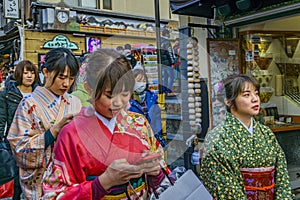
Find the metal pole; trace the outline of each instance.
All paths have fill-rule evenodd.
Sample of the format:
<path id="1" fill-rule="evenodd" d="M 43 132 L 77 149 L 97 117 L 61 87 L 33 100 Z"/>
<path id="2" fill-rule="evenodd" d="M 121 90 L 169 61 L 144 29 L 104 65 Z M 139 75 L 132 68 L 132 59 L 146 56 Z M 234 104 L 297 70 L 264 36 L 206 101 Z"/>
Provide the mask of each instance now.
<path id="1" fill-rule="evenodd" d="M 161 57 L 161 45 L 160 28 L 160 13 L 159 4 L 159 0 L 154 0 L 155 2 L 155 15 L 156 33 L 156 38 L 157 50 L 157 54 L 158 72 L 158 78 L 159 90 L 159 94 L 161 94 L 163 93 L 162 88 L 162 74 Z"/>
<path id="2" fill-rule="evenodd" d="M 22 0 L 20 2 L 21 6 L 20 4 L 21 8 L 21 18 L 20 16 L 21 20 L 21 26 L 24 27 L 25 25 L 25 18 L 24 20 L 25 16 L 25 12 L 24 8 L 25 10 L 24 6 L 25 8 L 24 1 Z"/>
<path id="3" fill-rule="evenodd" d="M 161 109 L 162 130 L 162 135 L 164 139 L 167 139 L 166 126 L 166 120 L 165 101 L 165 94 L 163 93 L 162 86 L 162 73 L 161 54 L 161 46 L 160 27 L 160 15 L 159 4 L 159 0 L 154 0 L 155 4 L 155 15 L 156 29 L 156 33 L 157 53 L 157 57 L 158 77 L 158 87 L 159 91 L 158 98 L 158 102 Z M 167 150 L 165 150 L 165 159 L 166 163 L 168 159 L 167 156 Z"/>

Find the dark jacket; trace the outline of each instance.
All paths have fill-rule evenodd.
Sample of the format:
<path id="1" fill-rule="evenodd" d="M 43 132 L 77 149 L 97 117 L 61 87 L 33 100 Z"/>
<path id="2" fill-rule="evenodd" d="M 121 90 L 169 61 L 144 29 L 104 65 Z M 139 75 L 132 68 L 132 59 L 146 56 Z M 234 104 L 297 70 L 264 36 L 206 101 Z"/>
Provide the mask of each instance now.
<path id="1" fill-rule="evenodd" d="M 172 47 L 170 42 L 168 38 L 163 36 L 161 38 L 161 61 L 162 65 L 169 66 L 173 65 L 175 62 L 175 60 Z"/>
<path id="2" fill-rule="evenodd" d="M 17 87 L 18 85 L 16 81 L 11 81 L 7 83 L 7 86 L 4 91 L 1 92 L 0 99 L 1 104 L 0 105 L 0 136 L 1 138 L 8 133 L 10 127 L 14 117 L 15 112 L 18 106 L 20 101 L 22 100 L 23 96 L 19 89 Z M 34 88 L 40 84 L 35 83 L 32 90 L 36 89 Z M 4 133 L 6 124 L 7 124 L 6 133 L 5 131 Z"/>
<path id="3" fill-rule="evenodd" d="M 123 55 L 124 53 L 124 55 L 130 63 L 133 69 L 135 67 L 137 62 L 133 55 L 132 56 L 131 50 L 127 49 L 125 49 Z"/>
<path id="4" fill-rule="evenodd" d="M 149 90 L 147 90 L 146 93 L 146 97 L 145 99 L 148 111 L 148 115 L 146 115 L 146 117 L 149 122 L 157 140 L 158 140 L 163 147 L 166 145 L 166 141 L 162 138 L 162 131 L 161 114 L 161 110 L 158 104 L 158 97 L 153 91 Z M 131 99 L 130 102 L 130 106 L 129 110 L 133 112 L 136 112 L 144 115 L 144 113 L 141 105 L 135 100 Z"/>
<path id="5" fill-rule="evenodd" d="M 11 81 L 15 81 L 13 72 L 12 74 L 9 74 L 6 79 L 5 82 L 5 88 L 7 88 Z"/>

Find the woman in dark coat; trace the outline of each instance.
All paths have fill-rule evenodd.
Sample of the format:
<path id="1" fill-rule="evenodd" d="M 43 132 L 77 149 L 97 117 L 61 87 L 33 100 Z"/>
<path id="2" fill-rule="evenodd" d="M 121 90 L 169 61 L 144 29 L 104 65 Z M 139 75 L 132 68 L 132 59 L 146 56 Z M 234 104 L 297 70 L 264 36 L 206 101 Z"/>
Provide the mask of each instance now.
<path id="1" fill-rule="evenodd" d="M 9 144 L 6 138 L 10 127 L 14 117 L 15 112 L 22 98 L 27 98 L 35 88 L 36 86 L 40 85 L 37 67 L 29 60 L 25 60 L 18 63 L 14 72 L 14 80 L 7 81 L 6 88 L 2 92 L 0 96 L 0 139 L 3 140 Z M 20 199 L 21 189 L 19 183 L 19 177 L 17 176 L 14 180 L 14 199 Z M 17 167 L 15 171 L 18 171 Z"/>
<path id="2" fill-rule="evenodd" d="M 15 111 L 18 105 L 22 98 L 28 96 L 34 90 L 36 86 L 40 84 L 37 67 L 29 60 L 25 60 L 20 62 L 16 67 L 14 74 L 15 80 L 11 80 L 11 81 L 7 83 L 7 86 L 2 93 L 0 97 L 1 98 L 0 113 L 0 137 L 3 138 L 3 136 L 7 134 L 13 119 Z"/>

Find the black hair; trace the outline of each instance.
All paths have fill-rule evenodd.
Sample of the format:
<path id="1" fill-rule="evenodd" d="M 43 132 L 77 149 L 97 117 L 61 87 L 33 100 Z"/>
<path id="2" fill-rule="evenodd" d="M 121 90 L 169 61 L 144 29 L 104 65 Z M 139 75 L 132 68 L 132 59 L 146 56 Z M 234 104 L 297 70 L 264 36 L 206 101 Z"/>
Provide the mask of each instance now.
<path id="1" fill-rule="evenodd" d="M 131 45 L 129 44 L 125 44 L 124 46 L 124 50 L 125 49 L 131 50 Z"/>
<path id="2" fill-rule="evenodd" d="M 191 39 L 192 40 L 194 40 L 197 44 L 198 42 L 198 41 L 197 37 L 192 36 Z"/>
<path id="3" fill-rule="evenodd" d="M 144 69 L 142 68 L 136 68 L 132 69 L 135 79 L 139 74 L 140 74 L 144 76 L 146 80 L 146 87 L 147 89 L 149 85 L 148 81 L 148 77 Z"/>
<path id="4" fill-rule="evenodd" d="M 165 27 L 162 31 L 162 35 L 165 36 L 166 34 L 170 34 L 169 30 L 166 28 Z"/>
<path id="5" fill-rule="evenodd" d="M 50 72 L 54 71 L 55 73 L 51 85 L 53 84 L 56 78 L 59 74 L 59 73 L 64 72 L 65 68 L 69 66 L 70 71 L 70 75 L 76 78 L 78 76 L 79 70 L 79 66 L 77 58 L 75 56 L 72 51 L 66 48 L 55 48 L 46 53 L 45 60 L 44 64 L 43 64 L 42 68 L 46 68 L 48 72 Z M 70 88 L 74 88 L 75 80 L 74 82 Z"/>
<path id="6" fill-rule="evenodd" d="M 235 101 L 238 95 L 242 93 L 246 83 L 249 83 L 253 85 L 258 92 L 259 92 L 260 88 L 260 85 L 255 78 L 249 75 L 243 74 L 232 74 L 234 75 L 229 75 L 227 78 L 223 80 L 223 86 L 225 89 L 225 97 L 229 103 L 229 107 L 227 104 L 227 111 L 230 112 L 230 108 L 232 107 L 236 109 L 236 103 Z"/>
<path id="7" fill-rule="evenodd" d="M 16 68 L 14 72 L 14 77 L 18 85 L 22 85 L 23 83 L 23 73 L 25 69 L 28 71 L 34 71 L 35 76 L 35 80 L 34 80 L 33 84 L 37 83 L 40 84 L 40 79 L 38 74 L 38 70 L 37 68 L 31 61 L 27 60 L 22 60 L 24 61 L 20 61 L 16 66 Z"/>
<path id="8" fill-rule="evenodd" d="M 113 49 L 98 49 L 92 53 L 89 57 L 87 66 L 86 71 L 86 80 L 89 86 L 92 90 L 91 96 L 94 101 L 100 98 L 105 89 L 109 87 L 113 93 L 117 94 L 123 91 L 128 91 L 133 92 L 134 85 L 135 83 L 133 74 L 131 70 L 131 66 L 129 62 L 125 56 Z"/>
<path id="9" fill-rule="evenodd" d="M 124 50 L 123 46 L 117 46 L 116 49 L 117 51 Z"/>

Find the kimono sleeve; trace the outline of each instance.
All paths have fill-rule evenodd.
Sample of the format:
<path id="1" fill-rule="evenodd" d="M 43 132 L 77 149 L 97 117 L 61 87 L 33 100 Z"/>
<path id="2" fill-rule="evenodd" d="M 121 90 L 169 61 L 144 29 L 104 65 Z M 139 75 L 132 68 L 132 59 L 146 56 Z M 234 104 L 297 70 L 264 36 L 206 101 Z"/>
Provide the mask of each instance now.
<path id="1" fill-rule="evenodd" d="M 43 179 L 42 188 L 43 186 L 44 199 L 57 198 L 62 199 L 92 199 L 92 181 L 86 181 L 86 174 L 84 170 L 86 163 L 92 164 L 87 160 L 83 160 L 79 152 L 85 151 L 80 144 L 76 130 L 76 129 L 72 123 L 63 128 L 58 137 L 57 142 L 54 149 L 54 156 L 48 167 L 48 168 L 44 175 Z M 102 197 L 103 196 L 107 193 L 103 193 Z"/>
<path id="2" fill-rule="evenodd" d="M 218 142 L 214 142 L 214 145 L 209 143 L 206 144 L 205 147 L 202 159 L 201 158 L 200 176 L 205 186 L 214 198 L 221 200 L 224 199 L 232 199 L 247 200 L 241 176 L 239 169 L 235 163 L 229 159 L 218 144 L 225 141 L 220 141 Z"/>
<path id="3" fill-rule="evenodd" d="M 291 191 L 290 180 L 288 173 L 287 166 L 286 158 L 284 152 L 274 136 L 274 144 L 277 152 L 277 156 L 275 170 L 276 170 L 275 181 L 275 199 L 278 200 L 290 200 L 294 198 L 294 196 Z"/>
<path id="4" fill-rule="evenodd" d="M 17 164 L 22 168 L 33 169 L 40 168 L 45 165 L 44 159 L 45 155 L 45 141 L 44 136 L 45 130 L 39 118 L 39 114 L 37 110 L 37 106 L 34 102 L 30 101 L 25 101 L 25 99 L 22 99 L 15 113 L 13 121 L 8 134 L 8 139 L 10 143 L 13 152 L 16 156 Z"/>
<path id="5" fill-rule="evenodd" d="M 167 165 L 164 158 L 164 151 L 158 140 L 155 137 L 152 129 L 150 125 L 146 119 L 146 127 L 148 131 L 148 141 L 151 147 L 150 146 L 150 151 L 153 152 L 160 153 L 162 156 L 160 162 L 162 168 L 166 169 L 167 167 Z M 160 184 L 164 177 L 162 170 L 157 176 L 153 176 L 152 179 L 155 186 L 158 186 Z"/>
<path id="6" fill-rule="evenodd" d="M 151 126 L 147 120 L 144 116 L 139 116 L 143 118 L 144 118 L 145 124 L 145 129 L 141 131 L 147 130 L 144 132 L 147 132 L 147 142 L 149 145 L 150 152 L 160 153 L 162 155 L 161 160 L 163 164 L 163 166 L 166 165 L 164 161 L 164 151 L 158 140 L 155 138 L 153 130 L 151 127 Z"/>

